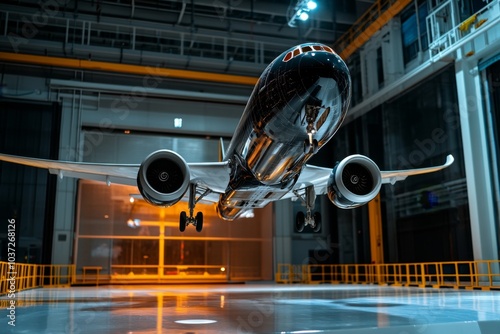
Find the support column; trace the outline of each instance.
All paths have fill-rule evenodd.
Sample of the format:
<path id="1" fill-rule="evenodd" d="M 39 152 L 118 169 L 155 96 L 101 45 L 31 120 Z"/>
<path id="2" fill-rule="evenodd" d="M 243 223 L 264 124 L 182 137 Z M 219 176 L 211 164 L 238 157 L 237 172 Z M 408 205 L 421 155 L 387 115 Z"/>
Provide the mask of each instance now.
<path id="1" fill-rule="evenodd" d="M 278 268 L 278 264 L 292 264 L 292 242 L 293 224 L 294 220 L 292 214 L 291 203 L 287 200 L 280 201 L 273 202 L 274 214 L 274 240 L 273 244 L 274 252 L 274 272 L 276 273 Z"/>
<path id="2" fill-rule="evenodd" d="M 368 203 L 369 217 L 370 240 L 371 260 L 371 264 L 380 264 L 384 263 L 383 240 L 382 227 L 382 223 L 380 201 L 380 193 L 373 200 Z"/>
<path id="3" fill-rule="evenodd" d="M 164 248 L 165 250 L 165 232 L 166 224 L 163 222 L 159 224 L 159 255 L 158 274 L 158 278 L 163 280 L 164 276 L 164 261 L 165 263 L 164 257 L 165 253 Z"/>
<path id="4" fill-rule="evenodd" d="M 73 261 L 73 250 L 75 219 L 76 180 L 72 178 L 65 178 L 57 180 L 56 201 L 54 215 L 54 225 L 52 255 L 52 264 L 71 264 Z M 75 100 L 71 101 L 63 101 L 62 109 L 59 160 L 75 161 L 78 150 L 78 144 L 77 135 L 80 130 L 78 112 Z"/>
<path id="5" fill-rule="evenodd" d="M 491 171 L 489 162 L 487 133 L 483 103 L 480 75 L 477 69 L 473 69 L 466 59 L 457 56 L 458 59 L 455 64 L 458 101 L 467 185 L 471 228 L 474 260 L 498 260 L 498 241 L 496 236 L 495 225 L 497 217 L 495 217 Z"/>

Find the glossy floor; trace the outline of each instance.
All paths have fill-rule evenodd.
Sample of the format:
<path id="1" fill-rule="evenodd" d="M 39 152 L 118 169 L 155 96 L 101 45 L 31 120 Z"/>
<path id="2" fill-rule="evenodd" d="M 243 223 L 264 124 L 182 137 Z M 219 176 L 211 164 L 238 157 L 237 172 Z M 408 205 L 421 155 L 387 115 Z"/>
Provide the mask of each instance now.
<path id="1" fill-rule="evenodd" d="M 112 286 L 35 289 L 1 297 L 1 333 L 151 333 L 366 333 L 425 334 L 443 333 L 464 334 L 500 334 L 500 292 L 426 289 L 414 288 L 342 285 L 314 285 L 239 284 L 235 285 L 174 285 L 152 286 Z M 15 301 L 14 312 L 11 306 L 11 300 Z"/>

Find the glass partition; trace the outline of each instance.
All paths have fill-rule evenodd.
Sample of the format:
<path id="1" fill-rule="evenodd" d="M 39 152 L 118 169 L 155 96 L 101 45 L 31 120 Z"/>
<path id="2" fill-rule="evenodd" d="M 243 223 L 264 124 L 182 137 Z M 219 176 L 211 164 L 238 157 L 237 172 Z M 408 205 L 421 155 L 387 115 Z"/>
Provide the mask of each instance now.
<path id="1" fill-rule="evenodd" d="M 179 216 L 181 211 L 187 211 L 187 203 L 182 201 L 175 206 L 167 208 L 153 207 L 137 197 L 138 191 L 136 187 L 113 185 L 109 186 L 91 181 L 80 181 L 78 199 L 79 205 L 75 248 L 77 274 L 82 275 L 85 268 L 99 267 L 101 275 L 109 277 L 110 281 L 137 280 L 183 280 L 208 281 L 251 280 L 272 279 L 272 241 L 272 210 L 270 206 L 263 209 L 255 210 L 254 218 L 243 218 L 233 222 L 227 222 L 218 218 L 213 205 L 198 203 L 195 210 L 204 212 L 204 226 L 202 232 L 197 232 L 193 226 L 188 226 L 183 234 L 179 230 Z"/>

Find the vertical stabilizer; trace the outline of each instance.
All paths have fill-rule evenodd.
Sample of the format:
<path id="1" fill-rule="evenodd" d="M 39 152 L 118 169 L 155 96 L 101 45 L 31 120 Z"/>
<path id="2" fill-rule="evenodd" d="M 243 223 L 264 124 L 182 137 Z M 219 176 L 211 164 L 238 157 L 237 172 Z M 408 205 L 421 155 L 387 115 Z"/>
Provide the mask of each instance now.
<path id="1" fill-rule="evenodd" d="M 218 157 L 219 161 L 220 162 L 224 161 L 226 160 L 225 149 L 223 139 L 221 136 L 219 143 Z"/>

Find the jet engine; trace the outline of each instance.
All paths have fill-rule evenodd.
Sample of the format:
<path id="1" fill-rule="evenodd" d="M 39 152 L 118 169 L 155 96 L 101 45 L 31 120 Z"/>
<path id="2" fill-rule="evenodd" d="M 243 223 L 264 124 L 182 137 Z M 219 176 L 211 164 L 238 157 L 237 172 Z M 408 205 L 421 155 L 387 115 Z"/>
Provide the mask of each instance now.
<path id="1" fill-rule="evenodd" d="M 189 186 L 190 180 L 190 173 L 188 165 L 182 157 L 173 151 L 165 150 L 159 150 L 149 155 L 140 166 L 137 178 L 137 184 L 140 192 L 144 199 L 149 203 L 158 206 L 171 206 L 178 202 L 186 192 Z"/>
<path id="2" fill-rule="evenodd" d="M 379 168 L 372 160 L 365 156 L 361 155 L 352 155 L 345 158 L 334 167 L 332 171 L 329 179 L 327 188 L 328 196 L 331 202 L 340 208 L 347 209 L 358 207 L 367 203 L 376 197 L 381 187 L 381 174 Z"/>

